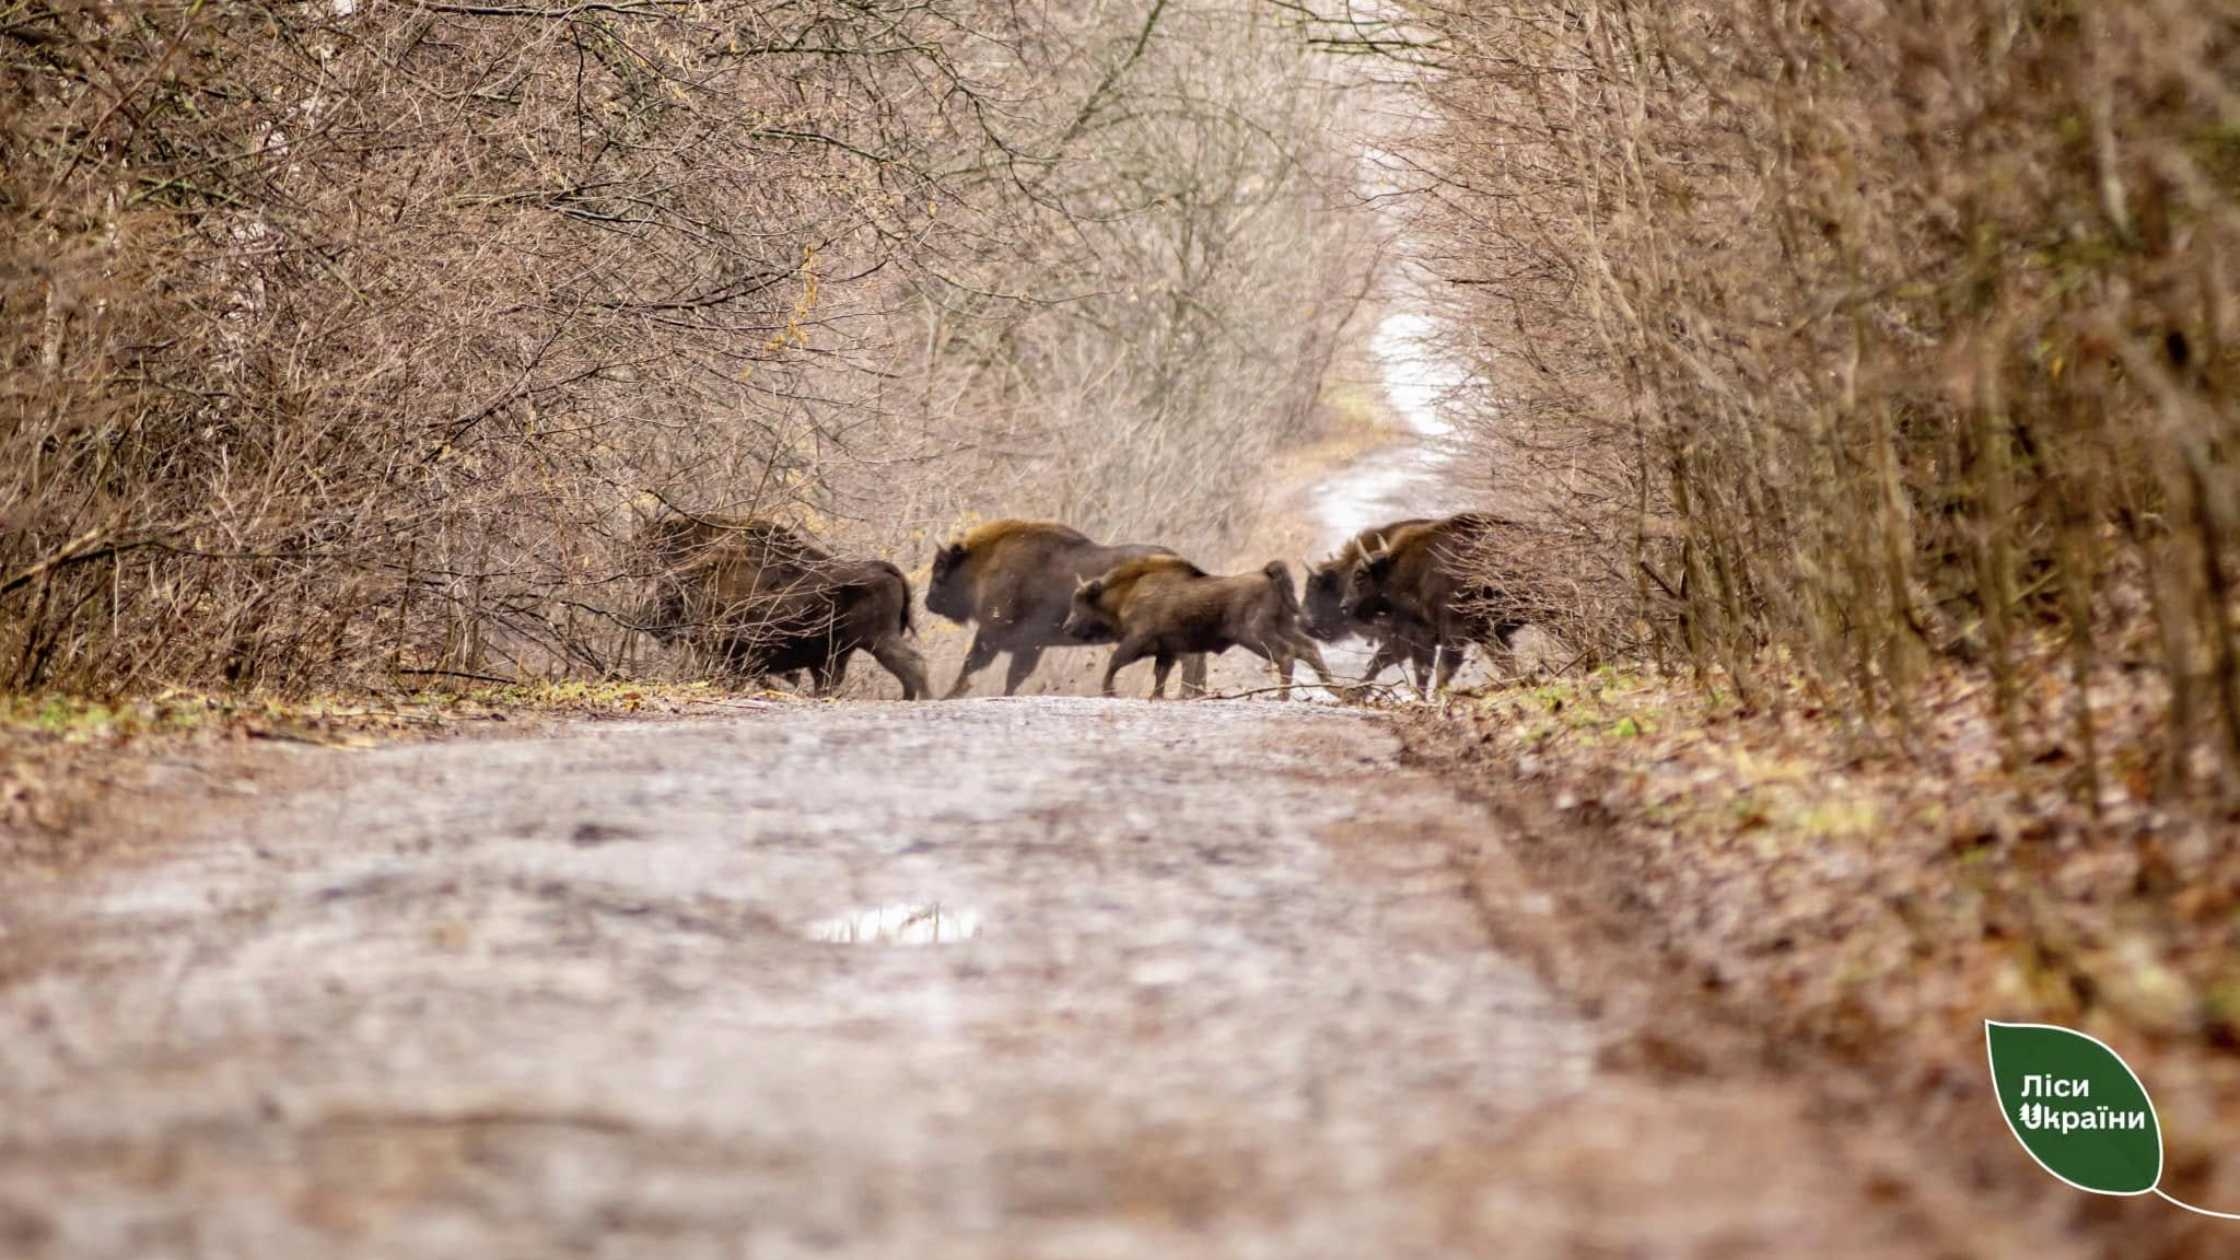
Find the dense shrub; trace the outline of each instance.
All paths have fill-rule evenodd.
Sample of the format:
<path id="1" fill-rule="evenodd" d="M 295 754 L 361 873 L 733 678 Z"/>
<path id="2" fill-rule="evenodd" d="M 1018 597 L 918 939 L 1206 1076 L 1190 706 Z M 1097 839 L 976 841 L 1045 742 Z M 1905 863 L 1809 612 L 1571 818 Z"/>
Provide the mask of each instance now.
<path id="1" fill-rule="evenodd" d="M 1250 518 L 1256 463 L 1302 424 L 1361 265 L 1314 134 L 1324 88 L 1299 43 L 1264 15 L 1206 3 L 1112 0 L 1040 15 L 977 0 L 627 0 L 615 4 L 36 2 L 0 16 L 0 688 L 134 688 L 161 682 L 311 685 L 401 670 L 497 673 L 616 669 L 646 586 L 625 542 L 659 508 L 783 516 L 898 556 L 972 515 L 1050 511 L 1093 529 L 1151 529 L 1194 548 L 1228 543 Z"/>
<path id="2" fill-rule="evenodd" d="M 1417 9 L 1415 23 L 1381 32 L 1387 55 L 1417 64 L 1432 119 L 1405 146 L 1419 183 L 1417 252 L 1472 384 L 1457 401 L 1499 502 L 1553 524 L 1584 609 L 1574 633 L 1691 663 L 1754 696 L 1767 656 L 1802 664 L 1902 730 L 1915 681 L 1940 657 L 1986 665 L 2012 755 L 2028 733 L 2056 730 L 2094 762 L 2086 687 L 2068 686 L 2065 716 L 2023 682 L 2023 662 L 2049 643 L 2076 685 L 2118 666 L 2151 668 L 2168 683 L 2171 741 L 2161 769 L 2182 777 L 2192 749 L 2214 744 L 2240 766 L 2240 670 L 2234 652 L 2236 268 L 2240 268 L 2239 14 L 2189 0 L 2079 5 L 2038 0 L 1804 0 L 1789 4 L 1482 1 Z"/>

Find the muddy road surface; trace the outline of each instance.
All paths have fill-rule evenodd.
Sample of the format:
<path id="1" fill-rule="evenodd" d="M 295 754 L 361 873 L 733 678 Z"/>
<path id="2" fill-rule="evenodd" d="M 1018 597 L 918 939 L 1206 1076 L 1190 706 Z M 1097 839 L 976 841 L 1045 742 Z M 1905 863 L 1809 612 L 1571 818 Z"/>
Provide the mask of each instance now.
<path id="1" fill-rule="evenodd" d="M 157 850 L 44 887 L 10 887 L 0 1003 L 0 1254 L 15 1256 L 539 1256 L 1186 1257 L 1920 1255 L 1938 1250 L 1932 1225 L 1888 1203 L 1786 1092 L 1731 1085 L 1658 1086 L 1598 1069 L 1598 1026 L 1491 945 L 1487 919 L 1548 913 L 1531 892 L 1464 879 L 1457 848 L 1486 845 L 1486 822 L 1436 781 L 1397 764 L 1395 743 L 1374 715 L 1306 704 L 1116 702 L 1040 697 L 933 704 L 769 705 L 717 719 L 578 726 L 546 738 L 286 755 L 257 792 L 156 814 Z"/>

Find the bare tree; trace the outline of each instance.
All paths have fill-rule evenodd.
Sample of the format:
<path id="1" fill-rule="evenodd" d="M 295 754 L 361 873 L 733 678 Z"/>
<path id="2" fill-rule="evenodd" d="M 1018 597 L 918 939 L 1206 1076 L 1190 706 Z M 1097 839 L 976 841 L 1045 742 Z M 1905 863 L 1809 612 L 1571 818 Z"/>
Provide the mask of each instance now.
<path id="1" fill-rule="evenodd" d="M 0 409 L 0 673 L 13 688 L 215 680 L 293 687 L 416 669 L 474 675 L 616 668 L 632 640 L 646 575 L 627 540 L 661 506 L 787 519 L 889 545 L 976 514 L 1031 509 L 1215 540 L 1250 513 L 1250 464 L 1299 425 L 1329 333 L 1344 225 L 1315 209 L 1327 156 L 1312 143 L 1312 64 L 1259 15 L 1155 0 L 1042 16 L 976 0 L 750 0 L 573 5 L 28 3 L 1 19 L 0 339 L 9 367 Z"/>
<path id="2" fill-rule="evenodd" d="M 2054 726 L 2082 754 L 2078 792 L 2097 798 L 2088 684 L 2112 654 L 2157 664 L 2172 699 L 2164 771 L 2181 777 L 2197 744 L 2222 748 L 2228 774 L 2240 766 L 2240 684 L 2232 633 L 2235 412 L 2229 372 L 2237 230 L 2228 146 L 2233 15 L 2222 7 L 2166 0 L 2059 10 L 2031 4 L 1825 0 L 1779 6 L 1508 0 L 1419 9 L 1395 59 L 1409 61 L 1435 121 L 1406 147 L 1424 263 L 1440 277 L 1451 352 L 1472 369 L 1463 405 L 1493 492 L 1565 525 L 1581 566 L 1602 576 L 1595 622 L 1613 645 L 1651 648 L 1754 696 L 1765 651 L 1775 648 L 1901 731 L 1912 721 L 1913 683 L 1940 657 L 1984 664 L 2011 756 L 2033 728 Z M 2064 713 L 2044 713 L 2022 665 L 2052 651 L 2070 676 Z"/>

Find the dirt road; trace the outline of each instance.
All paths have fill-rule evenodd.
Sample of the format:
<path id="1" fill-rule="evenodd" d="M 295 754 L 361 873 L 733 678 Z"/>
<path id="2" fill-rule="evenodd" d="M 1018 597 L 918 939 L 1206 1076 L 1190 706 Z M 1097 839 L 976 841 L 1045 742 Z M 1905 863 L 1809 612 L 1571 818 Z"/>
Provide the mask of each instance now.
<path id="1" fill-rule="evenodd" d="M 1436 781 L 1402 768 L 1378 718 L 1325 706 L 1260 702 L 1174 704 L 1039 697 L 920 705 L 772 705 L 713 720 L 580 726 L 552 738 L 292 754 L 257 794 L 148 822 L 185 830 L 155 861 L 119 862 L 63 887 L 10 889 L 0 1020 L 0 1254 L 30 1256 L 945 1256 L 1922 1255 L 1927 1235 L 1777 1091 L 1648 1085 L 1597 1068 L 1598 1027 L 1489 945 L 1486 917 L 1546 914 L 1532 893 L 1464 881 L 1455 853 L 1484 844 L 1484 822 Z"/>

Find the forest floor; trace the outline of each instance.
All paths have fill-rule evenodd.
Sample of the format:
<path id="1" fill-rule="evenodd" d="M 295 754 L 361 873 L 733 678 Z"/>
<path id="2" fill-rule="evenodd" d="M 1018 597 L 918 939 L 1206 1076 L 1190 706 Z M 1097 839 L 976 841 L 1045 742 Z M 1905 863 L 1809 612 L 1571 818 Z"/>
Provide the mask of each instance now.
<path id="1" fill-rule="evenodd" d="M 2006 765 L 1980 684 L 1953 673 L 1921 690 L 1909 740 L 1822 705 L 1805 687 L 1779 688 L 1759 710 L 1647 677 L 1606 671 L 1592 677 L 1507 686 L 1402 716 L 1410 763 L 1434 769 L 1492 812 L 1502 852 L 1491 879 L 1507 882 L 1519 868 L 1596 947 L 1530 953 L 1552 985 L 1640 1009 L 1642 1037 L 1620 1053 L 1712 1081 L 1769 1070 L 1810 1078 L 1826 1114 L 1868 1124 L 1896 1117 L 1936 1154 L 1923 1166 L 1963 1212 L 2037 1221 L 2108 1256 L 2234 1255 L 2240 1226 L 2191 1215 L 2157 1200 L 2085 1196 L 2032 1165 L 2001 1120 L 1986 1079 L 1983 1020 L 2056 1023 L 2089 1032 L 2116 1047 L 2151 1090 L 2167 1147 L 2163 1189 L 2212 1210 L 2240 1209 L 2240 852 L 2230 843 L 2240 819 L 2214 808 L 2168 804 L 2151 755 L 2161 700 L 2113 675 L 2095 684 L 2100 760 L 2096 811 L 2078 754 L 2061 733 L 2037 735 Z M 1717 1053 L 1667 1030 L 1662 1012 L 1689 1011 L 1732 1034 Z M 1608 971 L 1614 957 L 1636 970 L 1629 977 Z"/>

